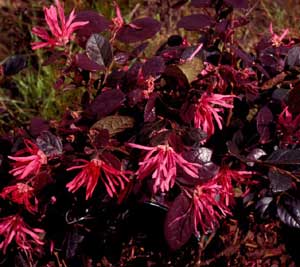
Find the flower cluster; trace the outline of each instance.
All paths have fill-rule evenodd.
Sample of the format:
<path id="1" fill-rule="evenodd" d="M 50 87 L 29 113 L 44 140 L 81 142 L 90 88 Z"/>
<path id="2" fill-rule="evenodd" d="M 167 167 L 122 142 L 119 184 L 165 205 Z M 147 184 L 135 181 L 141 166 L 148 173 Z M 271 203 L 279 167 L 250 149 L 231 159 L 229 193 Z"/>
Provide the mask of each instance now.
<path id="1" fill-rule="evenodd" d="M 86 188 L 86 199 L 89 199 L 92 195 L 97 184 L 99 179 L 101 180 L 104 185 L 109 196 L 112 197 L 118 193 L 116 187 L 120 187 L 122 191 L 125 187 L 125 182 L 129 182 L 129 178 L 126 175 L 128 172 L 121 171 L 116 169 L 105 162 L 99 159 L 92 159 L 91 161 L 83 160 L 77 160 L 83 163 L 83 165 L 75 166 L 71 167 L 67 169 L 68 171 L 76 169 L 82 169 L 80 173 L 70 182 L 67 185 L 68 190 L 71 192 L 76 192 L 80 187 L 85 186 Z"/>
<path id="2" fill-rule="evenodd" d="M 28 178 L 32 176 L 35 176 L 40 172 L 41 166 L 47 164 L 47 158 L 43 151 L 39 149 L 39 147 L 28 139 L 25 139 L 24 142 L 26 146 L 27 147 L 23 150 L 18 152 L 17 154 L 19 154 L 28 153 L 32 155 L 26 156 L 10 156 L 8 157 L 16 162 L 14 163 L 13 164 L 13 169 L 9 172 L 14 176 L 19 180 L 22 180 L 26 178 Z"/>
<path id="3" fill-rule="evenodd" d="M 14 240 L 19 247 L 23 250 L 27 251 L 30 253 L 34 245 L 40 246 L 44 244 L 42 238 L 45 233 L 42 229 L 36 228 L 31 228 L 24 222 L 23 218 L 19 215 L 13 215 L 0 219 L 0 233 L 4 238 L 0 244 L 0 248 L 3 252 L 5 254 L 7 250 L 8 245 Z"/>
<path id="4" fill-rule="evenodd" d="M 194 117 L 194 126 L 201 129 L 207 133 L 208 137 L 209 137 L 215 133 L 214 120 L 217 124 L 219 129 L 222 129 L 222 118 L 220 114 L 223 112 L 223 108 L 233 108 L 233 104 L 232 101 L 235 96 L 210 93 L 204 92 L 196 105 Z"/>
<path id="5" fill-rule="evenodd" d="M 218 185 L 220 185 L 224 193 L 220 195 L 220 200 L 224 202 L 226 206 L 233 204 L 234 194 L 234 188 L 233 181 L 234 181 L 238 184 L 248 184 L 250 183 L 250 179 L 253 173 L 249 171 L 244 171 L 232 170 L 227 167 L 222 167 L 214 178 L 214 179 Z"/>
<path id="6" fill-rule="evenodd" d="M 28 211 L 32 213 L 37 212 L 38 206 L 38 202 L 34 194 L 34 188 L 24 183 L 17 183 L 16 185 L 8 186 L 4 188 L 0 195 L 3 199 L 9 199 L 13 202 L 20 205 L 24 205 L 24 206 Z"/>
<path id="7" fill-rule="evenodd" d="M 205 233 L 212 231 L 219 225 L 219 220 L 226 217 L 226 216 L 231 214 L 230 210 L 226 204 L 221 196 L 224 192 L 222 186 L 217 184 L 215 180 L 214 180 L 207 183 L 200 185 L 195 188 L 193 197 L 194 219 L 195 233 L 199 233 L 197 227 L 199 224 L 204 234 Z"/>
<path id="8" fill-rule="evenodd" d="M 74 8 L 66 20 L 63 7 L 59 0 L 55 0 L 56 7 L 53 5 L 50 6 L 50 8 L 44 7 L 45 20 L 53 36 L 50 36 L 47 29 L 38 26 L 32 28 L 32 33 L 45 41 L 35 42 L 31 43 L 33 51 L 41 48 L 48 47 L 52 48 L 56 46 L 65 46 L 72 38 L 73 33 L 79 28 L 89 23 L 88 21 L 74 21 L 76 17 Z"/>
<path id="9" fill-rule="evenodd" d="M 159 189 L 163 192 L 167 191 L 174 186 L 176 178 L 177 172 L 177 166 L 181 167 L 183 171 L 194 178 L 198 178 L 198 169 L 200 166 L 199 164 L 193 163 L 187 161 L 180 155 L 175 152 L 173 148 L 168 145 L 159 145 L 155 147 L 149 147 L 131 143 L 127 144 L 134 148 L 148 151 L 143 161 L 139 162 L 139 168 L 137 174 L 138 179 L 143 179 L 148 176 L 152 175 L 152 177 L 155 181 L 153 187 L 153 191 L 156 193 Z"/>
<path id="10" fill-rule="evenodd" d="M 278 118 L 278 129 L 281 133 L 282 137 L 280 142 L 284 145 L 291 144 L 295 144 L 299 143 L 300 137 L 300 129 L 299 125 L 300 121 L 300 115 L 297 115 L 294 119 L 292 113 L 289 112 L 288 107 L 286 107 L 280 114 Z"/>

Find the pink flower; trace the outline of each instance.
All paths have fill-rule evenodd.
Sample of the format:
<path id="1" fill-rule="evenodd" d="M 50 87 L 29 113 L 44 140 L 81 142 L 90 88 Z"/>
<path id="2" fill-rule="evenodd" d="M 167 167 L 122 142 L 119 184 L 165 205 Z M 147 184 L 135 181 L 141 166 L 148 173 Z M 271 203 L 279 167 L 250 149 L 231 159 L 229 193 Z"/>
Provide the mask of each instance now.
<path id="1" fill-rule="evenodd" d="M 70 182 L 66 186 L 70 192 L 76 192 L 80 187 L 85 186 L 86 188 L 86 199 L 89 199 L 91 197 L 99 179 L 102 181 L 105 186 L 106 190 L 110 197 L 117 194 L 116 186 L 120 186 L 122 190 L 125 188 L 124 181 L 127 182 L 130 180 L 126 177 L 127 172 L 122 171 L 116 169 L 105 162 L 99 159 L 92 159 L 91 161 L 83 160 L 77 160 L 85 164 L 78 166 L 74 166 L 67 169 L 68 171 L 76 169 L 82 169 L 80 173 Z"/>
<path id="2" fill-rule="evenodd" d="M 12 164 L 14 168 L 9 172 L 11 174 L 19 179 L 19 180 L 24 179 L 32 175 L 37 175 L 39 172 L 42 165 L 47 164 L 47 158 L 43 151 L 40 150 L 37 145 L 32 142 L 29 140 L 24 140 L 26 147 L 26 148 L 18 153 L 19 154 L 23 152 L 26 152 L 32 155 L 28 156 L 19 157 L 13 156 L 9 156 L 7 157 L 17 162 Z"/>
<path id="3" fill-rule="evenodd" d="M 14 240 L 17 245 L 23 250 L 31 252 L 33 245 L 41 245 L 45 244 L 41 240 L 41 236 L 45 233 L 42 229 L 36 228 L 31 228 L 26 224 L 21 216 L 17 215 L 12 215 L 7 217 L 0 219 L 0 233 L 4 238 L 0 244 L 0 248 L 6 255 L 7 248 L 10 243 Z"/>
<path id="4" fill-rule="evenodd" d="M 209 231 L 213 231 L 219 224 L 219 220 L 226 217 L 226 216 L 231 214 L 230 210 L 223 201 L 223 197 L 219 197 L 223 194 L 222 186 L 218 185 L 215 180 L 209 182 L 202 185 L 197 186 L 194 192 L 193 201 L 194 213 L 194 217 L 195 233 L 199 233 L 197 227 L 199 224 L 204 234 Z"/>
<path id="5" fill-rule="evenodd" d="M 219 185 L 221 186 L 223 192 L 220 196 L 224 202 L 227 207 L 233 203 L 234 193 L 234 187 L 232 183 L 234 181 L 238 184 L 248 184 L 252 182 L 248 179 L 252 176 L 253 173 L 249 171 L 244 171 L 230 170 L 230 169 L 226 167 L 222 167 L 214 178 L 215 182 Z"/>
<path id="6" fill-rule="evenodd" d="M 277 47 L 281 45 L 282 41 L 287 35 L 289 31 L 289 29 L 285 29 L 281 35 L 280 36 L 275 33 L 274 34 L 272 23 L 270 23 L 269 30 L 271 34 L 271 40 L 273 45 Z"/>
<path id="7" fill-rule="evenodd" d="M 287 106 L 281 113 L 278 118 L 278 127 L 282 134 L 282 141 L 280 141 L 284 144 L 295 144 L 299 143 L 300 137 L 300 115 L 298 115 L 293 120 L 293 116 L 289 111 Z"/>
<path id="8" fill-rule="evenodd" d="M 34 195 L 34 189 L 28 185 L 23 183 L 17 183 L 16 185 L 8 186 L 4 188 L 0 195 L 0 197 L 1 197 L 5 199 L 9 199 L 13 202 L 22 205 L 24 205 L 27 210 L 32 213 L 36 212 L 38 208 L 38 206 L 37 208 L 38 202 Z"/>
<path id="9" fill-rule="evenodd" d="M 195 178 L 199 177 L 198 176 L 198 169 L 200 165 L 195 163 L 191 163 L 187 161 L 180 155 L 175 152 L 171 146 L 167 145 L 159 145 L 155 147 L 150 147 L 129 143 L 131 147 L 149 151 L 146 155 L 143 161 L 139 163 L 139 168 L 137 174 L 138 179 L 143 179 L 148 176 L 152 174 L 152 177 L 155 181 L 153 188 L 154 193 L 156 193 L 159 187 L 162 192 L 167 191 L 174 186 L 176 178 L 177 172 L 177 165 L 181 167 L 185 173 Z"/>
<path id="10" fill-rule="evenodd" d="M 44 28 L 37 26 L 32 29 L 32 33 L 44 40 L 40 42 L 35 42 L 31 43 L 33 51 L 34 50 L 45 47 L 65 46 L 72 38 L 74 31 L 83 26 L 89 23 L 88 21 L 80 21 L 74 22 L 76 17 L 74 8 L 68 17 L 67 22 L 64 12 L 64 8 L 59 1 L 60 0 L 55 0 L 55 6 L 51 5 L 50 8 L 44 7 L 45 20 L 53 36 L 50 36 L 48 30 Z"/>
<path id="11" fill-rule="evenodd" d="M 229 95 L 225 95 L 209 93 L 203 93 L 196 106 L 194 117 L 194 126 L 201 129 L 206 132 L 209 138 L 213 134 L 215 130 L 214 125 L 215 120 L 218 126 L 222 130 L 222 118 L 219 113 L 223 113 L 223 108 L 233 108 L 232 100 L 236 96 Z M 219 106 L 221 107 L 215 107 L 214 105 Z"/>

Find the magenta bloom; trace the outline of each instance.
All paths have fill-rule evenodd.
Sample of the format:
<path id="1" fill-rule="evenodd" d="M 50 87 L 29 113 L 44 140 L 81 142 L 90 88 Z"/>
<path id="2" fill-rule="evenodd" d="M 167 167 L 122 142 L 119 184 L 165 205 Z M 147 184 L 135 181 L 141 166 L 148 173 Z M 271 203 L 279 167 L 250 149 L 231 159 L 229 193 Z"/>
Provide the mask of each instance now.
<path id="1" fill-rule="evenodd" d="M 0 195 L 0 197 L 4 198 L 5 199 L 9 199 L 13 202 L 24 206 L 28 211 L 32 213 L 37 212 L 38 206 L 38 202 L 34 195 L 34 189 L 28 185 L 23 183 L 17 183 L 16 185 L 8 186 L 4 188 Z"/>
<path id="2" fill-rule="evenodd" d="M 220 169 L 218 173 L 214 178 L 217 184 L 221 185 L 222 190 L 223 192 L 220 196 L 224 202 L 226 206 L 233 204 L 234 194 L 234 187 L 232 183 L 234 181 L 238 184 L 248 184 L 251 182 L 250 179 L 253 173 L 249 171 L 243 171 L 231 170 L 226 167 L 224 167 Z"/>
<path id="3" fill-rule="evenodd" d="M 50 6 L 50 8 L 44 7 L 45 20 L 51 32 L 52 36 L 49 35 L 49 31 L 46 29 L 38 26 L 32 28 L 32 33 L 36 35 L 44 41 L 39 42 L 35 42 L 31 43 L 33 51 L 34 50 L 45 47 L 65 46 L 72 38 L 74 31 L 83 26 L 89 23 L 88 21 L 81 21 L 73 22 L 76 17 L 74 8 L 69 15 L 67 21 L 64 13 L 64 8 L 59 1 L 60 0 L 55 0 L 56 7 L 53 5 Z"/>
<path id="4" fill-rule="evenodd" d="M 155 147 L 150 147 L 129 143 L 129 146 L 143 150 L 149 151 L 146 155 L 143 161 L 139 163 L 139 168 L 137 174 L 138 179 L 143 179 L 148 176 L 152 174 L 152 177 L 155 181 L 153 188 L 154 193 L 156 193 L 159 187 L 162 192 L 167 191 L 174 186 L 176 178 L 177 172 L 177 165 L 181 167 L 185 173 L 195 178 L 199 177 L 198 176 L 198 169 L 200 165 L 196 163 L 192 163 L 187 161 L 180 155 L 175 152 L 171 146 L 165 145 L 159 145 Z"/>
<path id="5" fill-rule="evenodd" d="M 44 235 L 44 230 L 37 228 L 31 228 L 26 224 L 21 216 L 17 215 L 12 215 L 7 217 L 0 219 L 0 233 L 4 238 L 0 244 L 0 248 L 3 252 L 5 254 L 7 250 L 8 245 L 14 240 L 17 245 L 23 250 L 31 252 L 33 245 L 41 245 L 45 244 L 41 240 L 41 235 Z"/>
<path id="6" fill-rule="evenodd" d="M 215 132 L 214 123 L 215 120 L 220 130 L 222 128 L 222 118 L 220 114 L 218 114 L 223 112 L 223 108 L 233 108 L 233 104 L 232 101 L 235 96 L 229 95 L 224 95 L 204 92 L 196 106 L 194 117 L 194 126 L 201 129 L 207 133 L 208 137 L 212 135 Z"/>
<path id="7" fill-rule="evenodd" d="M 13 168 L 9 173 L 21 180 L 33 175 L 37 175 L 39 172 L 42 165 L 47 164 L 47 158 L 43 151 L 40 150 L 37 145 L 32 142 L 29 140 L 24 140 L 26 147 L 26 148 L 18 153 L 19 154 L 23 152 L 31 154 L 30 156 L 25 156 L 19 157 L 13 156 L 9 156 L 7 157 L 17 162 L 13 163 Z"/>
<path id="8" fill-rule="evenodd" d="M 293 120 L 293 116 L 289 111 L 287 106 L 281 113 L 278 118 L 278 127 L 282 134 L 282 143 L 285 144 L 295 144 L 299 143 L 300 137 L 300 115 L 298 115 Z"/>
<path id="9" fill-rule="evenodd" d="M 231 214 L 230 210 L 223 201 L 223 199 L 221 196 L 223 193 L 222 186 L 218 185 L 214 179 L 212 181 L 196 187 L 193 198 L 195 232 L 198 233 L 197 227 L 199 224 L 204 234 L 209 231 L 213 231 L 219 224 L 219 220 Z"/>
<path id="10" fill-rule="evenodd" d="M 67 169 L 68 171 L 76 169 L 82 169 L 80 173 L 70 182 L 66 186 L 70 192 L 76 192 L 80 187 L 85 186 L 86 188 L 86 199 L 89 199 L 91 197 L 99 179 L 102 181 L 105 186 L 106 190 L 110 197 L 117 195 L 116 187 L 120 186 L 122 190 L 126 187 L 124 182 L 128 182 L 129 180 L 124 171 L 118 170 L 101 160 L 97 159 L 94 159 L 90 161 L 84 160 L 77 160 L 85 164 L 78 166 L 74 166 Z"/>

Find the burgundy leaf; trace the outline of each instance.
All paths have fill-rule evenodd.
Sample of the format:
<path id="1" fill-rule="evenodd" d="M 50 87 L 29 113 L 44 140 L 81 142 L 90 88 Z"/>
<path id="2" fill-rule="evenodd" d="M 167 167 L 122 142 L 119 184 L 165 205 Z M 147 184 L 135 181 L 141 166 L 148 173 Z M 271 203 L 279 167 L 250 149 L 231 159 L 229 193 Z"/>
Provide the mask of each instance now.
<path id="1" fill-rule="evenodd" d="M 111 46 L 109 42 L 106 38 L 99 34 L 92 34 L 88 40 L 86 44 L 86 52 L 89 58 L 96 63 L 101 66 L 103 66 L 108 67 L 112 61 L 113 57 L 112 47 Z"/>
<path id="2" fill-rule="evenodd" d="M 244 9 L 248 8 L 248 1 L 246 0 L 224 0 L 225 2 L 226 3 L 230 5 L 235 8 L 244 8 Z"/>
<path id="3" fill-rule="evenodd" d="M 277 214 L 281 221 L 291 227 L 300 228 L 300 200 L 290 197 L 284 197 L 286 198 L 281 198 L 277 208 Z"/>
<path id="4" fill-rule="evenodd" d="M 292 48 L 288 51 L 288 54 L 286 58 L 285 63 L 289 68 L 292 68 L 296 66 L 300 66 L 300 47 L 298 46 L 296 46 Z"/>
<path id="5" fill-rule="evenodd" d="M 124 25 L 118 32 L 116 38 L 120 41 L 126 43 L 131 43 L 141 41 L 143 41 L 152 37 L 160 30 L 161 26 L 160 22 L 156 20 L 149 17 L 144 17 L 146 18 L 141 18 L 134 20 L 129 24 Z"/>
<path id="6" fill-rule="evenodd" d="M 206 27 L 208 27 L 212 25 L 214 21 L 213 18 L 203 14 L 195 14 L 187 16 L 184 17 L 178 22 L 177 27 L 180 28 L 184 28 L 185 30 L 192 31 L 198 31 Z"/>
<path id="7" fill-rule="evenodd" d="M 125 100 L 125 96 L 123 92 L 119 90 L 113 89 L 108 89 L 97 96 L 90 106 L 89 109 L 93 114 L 97 115 L 98 120 L 99 119 L 112 113 L 119 109 Z"/>
<path id="8" fill-rule="evenodd" d="M 294 88 L 291 89 L 288 94 L 288 108 L 291 113 L 300 113 L 300 104 L 299 106 L 300 100 L 300 83 L 297 83 Z"/>
<path id="9" fill-rule="evenodd" d="M 164 72 L 165 68 L 165 64 L 163 58 L 159 56 L 155 56 L 146 61 L 142 68 L 142 72 L 145 79 L 146 79 L 150 76 L 155 77 L 160 74 Z"/>
<path id="10" fill-rule="evenodd" d="M 56 157 L 62 155 L 63 151 L 62 141 L 61 141 L 60 137 L 55 136 L 55 135 L 48 131 L 43 131 L 40 135 L 36 140 L 36 142 L 39 148 L 44 152 L 47 157 Z"/>
<path id="11" fill-rule="evenodd" d="M 144 122 L 153 122 L 156 118 L 156 113 L 155 106 L 156 100 L 158 96 L 157 93 L 152 93 L 146 104 L 144 112 Z"/>
<path id="12" fill-rule="evenodd" d="M 192 205 L 191 200 L 187 197 L 185 193 L 181 193 L 174 201 L 171 206 L 166 216 L 165 225 L 164 229 L 165 237 L 169 245 L 172 250 L 176 250 L 183 246 L 190 238 L 192 236 L 194 228 L 193 216 L 191 206 Z"/>
<path id="13" fill-rule="evenodd" d="M 35 117 L 31 119 L 30 128 L 30 133 L 35 137 L 37 137 L 42 131 L 46 131 L 49 130 L 49 122 L 39 117 Z"/>
<path id="14" fill-rule="evenodd" d="M 279 170 L 275 168 L 271 168 L 268 174 L 268 176 L 270 180 L 270 186 L 271 190 L 275 193 L 283 192 L 291 188 L 292 184 L 292 178 L 287 173 L 283 173 L 279 171 Z"/>
<path id="15" fill-rule="evenodd" d="M 191 3 L 192 6 L 200 8 L 205 7 L 209 7 L 211 4 L 211 0 L 192 0 Z"/>
<path id="16" fill-rule="evenodd" d="M 273 121 L 273 115 L 270 109 L 266 106 L 265 106 L 258 112 L 257 119 L 257 130 L 260 135 L 260 143 L 264 144 L 269 142 L 271 138 L 271 136 L 270 127 Z"/>
<path id="17" fill-rule="evenodd" d="M 22 70 L 27 67 L 27 59 L 25 56 L 21 55 L 13 55 L 15 56 L 8 57 L 3 64 L 3 71 L 5 76 L 8 76 L 16 74 Z"/>
<path id="18" fill-rule="evenodd" d="M 90 36 L 94 33 L 100 33 L 104 31 L 109 27 L 110 23 L 105 17 L 101 16 L 98 12 L 92 11 L 81 11 L 76 13 L 76 17 L 74 21 L 89 21 L 89 23 L 80 28 L 76 31 L 77 35 L 77 37 L 79 40 L 80 46 L 81 44 L 84 48 L 86 42 Z"/>
<path id="19" fill-rule="evenodd" d="M 90 59 L 86 54 L 80 53 L 81 54 L 76 54 L 75 59 L 75 64 L 80 68 L 84 70 L 93 71 L 101 71 L 105 70 L 105 66 L 101 65 L 99 65 L 95 62 Z"/>

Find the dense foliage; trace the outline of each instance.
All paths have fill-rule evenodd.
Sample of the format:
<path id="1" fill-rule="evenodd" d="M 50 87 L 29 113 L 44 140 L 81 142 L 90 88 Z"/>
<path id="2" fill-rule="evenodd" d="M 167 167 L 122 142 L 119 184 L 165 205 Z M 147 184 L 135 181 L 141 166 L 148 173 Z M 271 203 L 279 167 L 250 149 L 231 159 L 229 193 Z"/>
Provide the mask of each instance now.
<path id="1" fill-rule="evenodd" d="M 297 104 L 300 98 L 299 76 L 300 56 L 299 40 L 288 36 L 288 29 L 279 35 L 274 32 L 271 23 L 269 36 L 263 36 L 251 53 L 244 51 L 235 35 L 240 27 L 247 27 L 248 19 L 246 10 L 250 8 L 246 0 L 211 0 L 173 1 L 172 9 L 186 4 L 200 11 L 181 18 L 177 26 L 184 34 L 191 30 L 198 39 L 194 44 L 184 35 L 171 35 L 151 56 L 144 51 L 161 28 L 161 23 L 154 18 L 146 17 L 125 21 L 118 5 L 114 1 L 115 16 L 111 21 L 94 11 L 72 11 L 66 16 L 63 4 L 55 0 L 55 4 L 44 8 L 44 25 L 32 27 L 32 34 L 36 37 L 31 49 L 42 51 L 45 59 L 44 65 L 52 65 L 60 71 L 53 87 L 61 91 L 85 87 L 80 103 L 71 103 L 61 120 L 48 120 L 38 117 L 32 118 L 30 126 L 15 129 L 0 137 L 1 207 L 0 231 L 1 239 L 2 263 L 7 266 L 54 266 L 54 258 L 62 266 L 94 266 L 101 260 L 100 266 L 191 266 L 213 265 L 213 258 L 227 242 L 218 240 L 218 227 L 229 228 L 230 222 L 237 221 L 242 233 L 257 223 L 278 222 L 292 228 L 300 228 L 299 168 L 300 160 L 299 137 L 300 109 Z M 0 66 L 2 78 L 14 75 L 27 66 L 23 56 L 13 56 Z M 216 251 L 205 252 L 210 242 L 215 242 Z M 245 222 L 249 215 L 254 216 L 253 222 Z M 249 267 L 256 263 L 248 259 Z"/>

